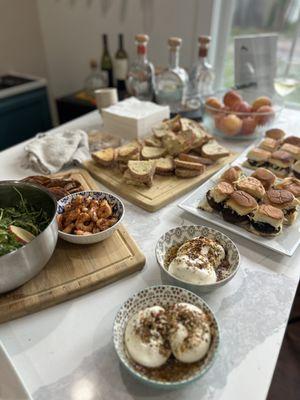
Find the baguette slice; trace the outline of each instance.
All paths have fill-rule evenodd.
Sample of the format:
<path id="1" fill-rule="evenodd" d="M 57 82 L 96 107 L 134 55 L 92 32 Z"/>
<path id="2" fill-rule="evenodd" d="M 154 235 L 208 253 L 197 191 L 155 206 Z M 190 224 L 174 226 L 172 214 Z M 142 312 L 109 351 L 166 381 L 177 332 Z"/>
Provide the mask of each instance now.
<path id="1" fill-rule="evenodd" d="M 156 147 L 144 146 L 142 149 L 141 154 L 143 159 L 148 160 L 155 159 L 163 157 L 166 153 L 166 149 L 161 147 Z"/>
<path id="2" fill-rule="evenodd" d="M 211 165 L 214 163 L 213 160 L 206 158 L 190 154 L 182 153 L 180 153 L 178 157 L 179 159 L 183 161 L 187 161 L 195 163 L 199 163 L 205 165 Z"/>
<path id="3" fill-rule="evenodd" d="M 174 171 L 174 161 L 172 157 L 167 157 L 163 158 L 160 158 L 156 160 L 156 168 L 155 173 L 159 175 L 172 175 Z"/>
<path id="4" fill-rule="evenodd" d="M 141 187 L 148 188 L 152 186 L 153 182 L 153 181 L 151 178 L 149 181 L 145 182 L 143 182 L 139 180 L 133 178 L 128 168 L 124 173 L 123 178 L 123 179 L 126 184 Z"/>
<path id="5" fill-rule="evenodd" d="M 145 145 L 147 146 L 159 148 L 162 147 L 162 143 L 160 139 L 159 139 L 154 136 L 150 137 L 145 139 Z"/>
<path id="6" fill-rule="evenodd" d="M 230 152 L 224 147 L 219 144 L 218 143 L 218 142 L 214 140 L 210 140 L 210 141 L 202 146 L 201 151 L 201 152 L 203 156 L 213 160 L 217 160 L 224 157 L 229 156 Z"/>
<path id="7" fill-rule="evenodd" d="M 205 169 L 205 167 L 203 164 L 192 162 L 180 160 L 178 158 L 174 160 L 176 169 L 179 168 L 193 170 L 201 171 L 201 173 L 203 173 Z"/>
<path id="8" fill-rule="evenodd" d="M 113 165 L 115 158 L 116 153 L 114 148 L 110 147 L 110 148 L 103 149 L 99 151 L 92 153 L 92 157 L 95 162 L 100 165 L 103 166 L 107 167 Z"/>
<path id="9" fill-rule="evenodd" d="M 128 170 L 132 178 L 133 179 L 141 181 L 139 182 L 147 183 L 152 180 L 155 172 L 155 168 L 156 162 L 151 160 L 147 161 L 131 161 L 131 159 L 128 163 Z"/>
<path id="10" fill-rule="evenodd" d="M 175 174 L 177 177 L 184 178 L 192 178 L 200 175 L 203 173 L 199 170 L 195 170 L 180 168 L 176 168 L 175 170 Z"/>

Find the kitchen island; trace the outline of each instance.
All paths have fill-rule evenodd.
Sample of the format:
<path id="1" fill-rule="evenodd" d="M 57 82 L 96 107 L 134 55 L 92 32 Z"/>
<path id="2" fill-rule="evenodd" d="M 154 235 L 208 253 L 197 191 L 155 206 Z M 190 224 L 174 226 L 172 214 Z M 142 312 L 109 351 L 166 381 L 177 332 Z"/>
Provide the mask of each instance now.
<path id="1" fill-rule="evenodd" d="M 241 264 L 239 272 L 230 283 L 203 297 L 215 313 L 221 329 L 221 341 L 218 355 L 213 366 L 201 379 L 181 390 L 170 392 L 149 388 L 136 381 L 120 365 L 112 344 L 112 328 L 114 317 L 120 306 L 129 296 L 145 287 L 161 283 L 160 272 L 155 257 L 155 245 L 160 236 L 170 228 L 184 224 L 201 224 L 213 226 L 180 210 L 176 205 L 183 199 L 178 199 L 156 213 L 149 213 L 124 200 L 126 211 L 124 224 L 145 255 L 147 260 L 144 269 L 140 272 L 83 296 L 28 316 L 0 325 L 0 339 L 34 400 L 105 400 L 154 399 L 175 400 L 185 398 L 192 400 L 261 400 L 266 399 L 300 275 L 300 247 L 292 257 L 283 256 L 220 228 L 226 234 L 235 242 L 241 254 Z M 0 153 L 0 179 L 17 179 L 35 173 L 21 166 L 24 155 L 24 142 Z M 101 124 L 99 113 L 95 111 L 53 130 L 76 128 L 87 129 L 95 128 Z M 300 112 L 285 109 L 282 117 L 289 125 L 276 124 L 289 134 L 298 134 Z M 232 150 L 241 152 L 248 145 L 247 141 L 227 144 Z"/>

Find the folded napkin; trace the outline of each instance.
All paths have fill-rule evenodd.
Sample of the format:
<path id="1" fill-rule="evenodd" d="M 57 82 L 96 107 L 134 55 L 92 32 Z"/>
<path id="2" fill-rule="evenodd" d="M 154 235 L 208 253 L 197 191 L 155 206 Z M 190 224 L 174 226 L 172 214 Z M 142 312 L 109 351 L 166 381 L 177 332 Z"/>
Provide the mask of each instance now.
<path id="1" fill-rule="evenodd" d="M 81 130 L 73 130 L 54 133 L 40 133 L 31 141 L 25 146 L 26 158 L 24 167 L 30 168 L 43 174 L 49 174 L 56 173 L 64 167 L 73 163 L 79 164 L 90 157 L 89 150 L 88 137 L 87 133 Z"/>

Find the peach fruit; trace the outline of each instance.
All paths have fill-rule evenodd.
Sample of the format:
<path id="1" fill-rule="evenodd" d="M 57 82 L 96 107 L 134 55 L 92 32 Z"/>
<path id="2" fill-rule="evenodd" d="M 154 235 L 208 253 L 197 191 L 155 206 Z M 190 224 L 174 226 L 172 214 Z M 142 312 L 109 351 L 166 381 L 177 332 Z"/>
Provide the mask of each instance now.
<path id="1" fill-rule="evenodd" d="M 220 130 L 225 134 L 229 136 L 233 136 L 237 135 L 240 131 L 243 123 L 241 119 L 235 115 L 233 114 L 229 114 L 222 117 L 218 123 L 219 127 Z"/>
<path id="2" fill-rule="evenodd" d="M 210 97 L 206 100 L 205 105 L 208 106 L 206 109 L 207 112 L 212 113 L 215 111 L 211 109 L 213 109 L 220 110 L 223 106 L 221 102 L 215 97 Z"/>
<path id="3" fill-rule="evenodd" d="M 262 106 L 255 111 L 258 113 L 262 113 L 262 115 L 257 114 L 255 117 L 255 118 L 257 125 L 264 125 L 274 118 L 275 112 L 274 114 L 274 110 L 271 106 L 265 105 L 263 106 Z"/>
<path id="4" fill-rule="evenodd" d="M 242 98 L 236 91 L 232 90 L 227 92 L 226 93 L 223 98 L 223 102 L 225 106 L 229 107 L 231 110 L 235 103 L 243 101 L 242 100 Z"/>
<path id="5" fill-rule="evenodd" d="M 257 111 L 260 107 L 265 106 L 271 106 L 272 104 L 271 99 L 269 97 L 265 96 L 260 96 L 253 101 L 252 106 L 252 110 L 253 112 Z"/>
<path id="6" fill-rule="evenodd" d="M 242 126 L 240 132 L 240 134 L 246 135 L 250 135 L 254 133 L 256 127 L 256 123 L 255 118 L 254 118 L 250 116 L 245 118 L 244 118 L 242 122 Z"/>
<path id="7" fill-rule="evenodd" d="M 251 111 L 251 106 L 245 101 L 240 101 L 242 102 L 237 102 L 233 105 L 232 110 L 232 111 L 242 113 L 250 113 Z"/>

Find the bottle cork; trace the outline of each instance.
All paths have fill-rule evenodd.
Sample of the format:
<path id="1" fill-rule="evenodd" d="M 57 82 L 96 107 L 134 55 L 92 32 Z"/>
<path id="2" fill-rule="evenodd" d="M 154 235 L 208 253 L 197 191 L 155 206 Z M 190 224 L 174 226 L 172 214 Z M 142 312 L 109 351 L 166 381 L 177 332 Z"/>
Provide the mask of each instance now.
<path id="1" fill-rule="evenodd" d="M 202 35 L 198 37 L 198 40 L 199 44 L 204 46 L 208 45 L 211 41 L 211 37 L 209 36 Z"/>
<path id="2" fill-rule="evenodd" d="M 181 46 L 182 42 L 182 39 L 178 37 L 170 37 L 168 40 L 168 45 L 171 47 L 177 47 Z"/>
<path id="3" fill-rule="evenodd" d="M 139 43 L 142 43 L 149 42 L 149 36 L 146 34 L 138 34 L 135 36 L 135 40 Z"/>

